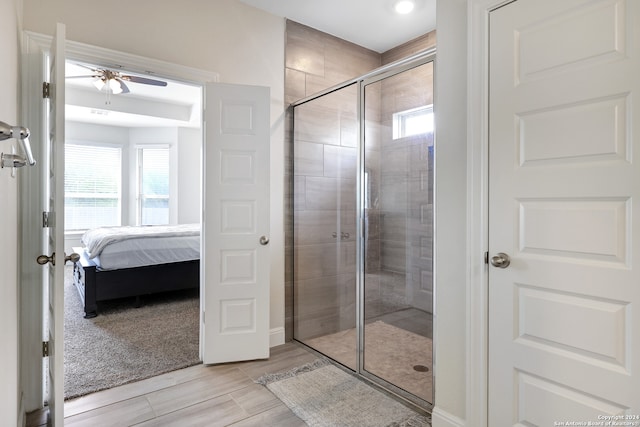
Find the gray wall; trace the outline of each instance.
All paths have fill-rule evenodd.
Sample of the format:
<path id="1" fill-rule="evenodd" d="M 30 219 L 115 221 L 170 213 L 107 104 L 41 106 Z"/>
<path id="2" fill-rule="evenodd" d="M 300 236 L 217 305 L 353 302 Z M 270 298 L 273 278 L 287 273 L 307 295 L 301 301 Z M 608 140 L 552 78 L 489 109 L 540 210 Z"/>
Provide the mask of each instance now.
<path id="1" fill-rule="evenodd" d="M 357 92 L 355 87 L 350 87 L 304 105 L 296 109 L 297 121 L 294 169 L 285 169 L 285 188 L 295 187 L 295 208 L 287 205 L 285 216 L 288 222 L 285 268 L 286 273 L 285 328 L 287 341 L 293 337 L 293 310 L 298 303 L 304 305 L 305 316 L 298 324 L 297 336 L 307 338 L 323 333 L 349 328 L 355 325 L 355 281 L 356 261 L 355 224 L 356 182 Z M 293 102 L 381 66 L 381 56 L 377 53 L 294 22 L 287 20 L 285 95 L 286 102 Z M 299 284 L 298 298 L 293 302 L 292 292 L 294 280 Z M 297 249 L 294 270 L 293 246 Z M 294 145 L 290 139 L 287 145 L 291 151 Z"/>
<path id="2" fill-rule="evenodd" d="M 433 313 L 433 264 L 433 151 L 428 151 L 433 145 L 433 134 L 420 135 L 393 140 L 393 114 L 433 104 L 433 62 L 381 81 L 380 176 L 378 223 L 380 234 L 380 270 L 385 273 L 381 277 L 389 276 L 390 280 L 381 282 L 381 298 L 400 305 L 415 307 Z"/>

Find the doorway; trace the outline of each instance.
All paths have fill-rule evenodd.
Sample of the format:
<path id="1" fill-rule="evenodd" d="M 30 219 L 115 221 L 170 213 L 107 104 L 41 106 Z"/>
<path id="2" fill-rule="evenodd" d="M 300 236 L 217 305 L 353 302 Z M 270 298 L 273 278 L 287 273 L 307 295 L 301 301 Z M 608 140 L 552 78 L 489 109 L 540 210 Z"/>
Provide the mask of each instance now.
<path id="1" fill-rule="evenodd" d="M 294 338 L 368 379 L 426 408 L 433 402 L 432 371 L 433 333 L 433 173 L 435 153 L 433 131 L 433 50 L 388 66 L 293 105 L 293 252 Z"/>
<path id="2" fill-rule="evenodd" d="M 84 252 L 83 236 L 86 231 L 102 227 L 147 227 L 186 224 L 200 225 L 201 200 L 202 86 L 128 71 L 74 60 L 66 60 L 65 155 L 65 253 Z M 84 318 L 84 293 L 76 291 L 79 270 L 70 265 L 65 268 L 65 400 L 199 363 L 199 291 L 177 291 L 110 300 L 102 303 L 96 319 Z M 137 246 L 136 253 L 118 251 L 108 258 L 106 252 L 95 260 L 103 271 L 137 267 L 130 262 L 140 254 L 139 263 L 143 265 L 174 262 L 190 255 L 181 251 L 198 249 L 199 243 L 173 241 L 168 258 L 164 258 L 162 248 Z M 180 322 L 166 321 L 175 315 L 181 318 Z M 155 251 L 147 256 L 138 250 Z"/>

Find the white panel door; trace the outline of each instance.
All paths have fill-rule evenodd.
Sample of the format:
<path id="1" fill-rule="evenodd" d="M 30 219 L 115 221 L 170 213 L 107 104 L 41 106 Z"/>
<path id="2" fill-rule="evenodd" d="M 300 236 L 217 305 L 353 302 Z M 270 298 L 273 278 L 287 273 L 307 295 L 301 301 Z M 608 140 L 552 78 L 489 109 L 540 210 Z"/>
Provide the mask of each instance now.
<path id="1" fill-rule="evenodd" d="M 268 87 L 230 85 L 216 83 L 205 86 L 204 207 L 203 219 L 202 278 L 204 276 L 202 354 L 204 364 L 269 358 L 269 298 L 270 294 L 269 213 L 270 93 Z"/>
<path id="2" fill-rule="evenodd" d="M 41 190 L 48 201 L 48 210 L 52 219 L 49 228 L 43 229 L 43 242 L 44 256 L 50 256 L 49 263 L 39 258 L 38 263 L 46 262 L 49 273 L 44 275 L 45 285 L 48 290 L 48 303 L 46 309 L 48 313 L 48 332 L 49 354 L 47 387 L 50 425 L 62 427 L 64 419 L 64 356 L 63 322 L 64 306 L 64 266 L 65 262 L 64 245 L 64 175 L 65 73 L 65 26 L 58 23 L 49 56 L 50 75 L 49 73 L 50 93 L 46 120 L 48 135 L 44 136 L 47 140 L 48 154 L 48 163 L 41 159 L 41 164 L 46 170 Z"/>
<path id="3" fill-rule="evenodd" d="M 640 3 L 635 0 L 517 0 L 490 13 L 489 171 L 489 259 L 501 252 L 511 256 L 511 264 L 505 268 L 489 265 L 489 426 L 553 426 L 555 422 L 597 422 L 610 415 L 640 415 L 640 311 L 633 307 L 640 304 L 640 88 Z"/>

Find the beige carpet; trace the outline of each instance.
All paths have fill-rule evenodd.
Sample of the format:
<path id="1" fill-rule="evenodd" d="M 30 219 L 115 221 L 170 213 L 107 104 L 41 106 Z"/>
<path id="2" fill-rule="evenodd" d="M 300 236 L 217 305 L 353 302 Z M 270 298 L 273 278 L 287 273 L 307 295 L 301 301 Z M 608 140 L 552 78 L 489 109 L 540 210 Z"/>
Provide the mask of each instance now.
<path id="1" fill-rule="evenodd" d="M 364 366 L 365 370 L 426 401 L 433 402 L 432 393 L 432 340 L 386 323 L 381 320 L 365 325 L 365 339 Z M 344 331 L 308 340 L 304 343 L 320 352 L 355 370 L 356 366 L 356 329 L 350 329 Z M 428 371 L 419 371 L 414 368 L 427 367 Z"/>
<path id="2" fill-rule="evenodd" d="M 71 281 L 70 268 L 65 270 L 64 367 L 64 390 L 65 400 L 101 390 L 136 381 L 199 363 L 199 299 L 197 290 L 165 293 L 143 298 L 143 307 L 135 308 L 133 298 L 111 301 L 101 304 L 98 317 L 91 319 L 85 319 L 79 296 Z"/>
<path id="3" fill-rule="evenodd" d="M 380 391 L 372 387 L 345 371 L 320 359 L 311 363 L 280 374 L 268 374 L 255 381 L 263 384 L 272 392 L 309 426 L 314 427 L 336 426 L 345 427 L 425 427 L 430 426 L 429 420 L 426 416 L 419 414 Z"/>

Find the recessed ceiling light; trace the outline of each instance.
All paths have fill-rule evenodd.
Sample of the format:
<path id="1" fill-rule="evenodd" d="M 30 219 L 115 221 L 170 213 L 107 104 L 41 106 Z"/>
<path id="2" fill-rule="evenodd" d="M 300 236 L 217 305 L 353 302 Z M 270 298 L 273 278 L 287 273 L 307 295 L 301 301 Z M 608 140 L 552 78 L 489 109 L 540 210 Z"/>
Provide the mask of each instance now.
<path id="1" fill-rule="evenodd" d="M 397 2 L 396 2 L 394 7 L 395 11 L 399 14 L 407 14 L 411 12 L 414 8 L 415 5 L 413 0 L 401 0 Z"/>

